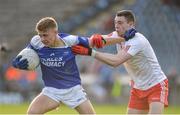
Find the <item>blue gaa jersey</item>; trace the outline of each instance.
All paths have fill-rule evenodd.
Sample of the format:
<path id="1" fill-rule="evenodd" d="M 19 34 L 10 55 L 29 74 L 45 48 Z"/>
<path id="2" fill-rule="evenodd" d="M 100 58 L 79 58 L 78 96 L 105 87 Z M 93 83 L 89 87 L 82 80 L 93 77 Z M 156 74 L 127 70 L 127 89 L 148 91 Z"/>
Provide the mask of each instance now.
<path id="1" fill-rule="evenodd" d="M 72 45 L 75 45 L 80 43 L 79 39 L 87 39 L 87 38 L 70 35 L 62 33 L 61 33 L 57 35 L 57 36 L 64 41 L 65 45 L 64 47 L 51 48 L 47 47 L 42 43 L 39 35 L 34 36 L 31 41 L 29 45 L 32 48 L 38 53 L 40 59 L 40 63 L 42 71 L 42 78 L 44 82 L 45 86 L 52 87 L 60 89 L 64 89 L 72 87 L 76 85 L 81 84 L 81 81 L 78 69 L 76 63 L 75 59 L 75 55 L 72 53 L 71 48 Z M 87 45 L 87 44 L 88 43 L 84 44 Z"/>

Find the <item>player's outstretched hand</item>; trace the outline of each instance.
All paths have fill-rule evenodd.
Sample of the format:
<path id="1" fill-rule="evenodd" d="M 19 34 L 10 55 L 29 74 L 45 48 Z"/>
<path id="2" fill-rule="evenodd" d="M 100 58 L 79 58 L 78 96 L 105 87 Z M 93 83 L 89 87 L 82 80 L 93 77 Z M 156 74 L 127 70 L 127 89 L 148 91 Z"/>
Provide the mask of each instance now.
<path id="1" fill-rule="evenodd" d="M 137 30 L 133 28 L 132 28 L 128 30 L 127 30 L 124 35 L 123 37 L 125 38 L 125 41 L 127 41 L 135 36 L 135 33 L 137 33 Z"/>
<path id="2" fill-rule="evenodd" d="M 76 45 L 71 47 L 72 48 L 72 52 L 75 54 L 82 55 L 91 56 L 92 52 L 92 48 L 90 48 L 84 47 L 80 45 Z"/>
<path id="3" fill-rule="evenodd" d="M 28 62 L 27 59 L 22 59 L 21 61 L 22 56 L 20 55 L 18 56 L 17 57 L 13 59 L 12 63 L 13 67 L 20 69 L 27 70 L 28 66 Z"/>
<path id="4" fill-rule="evenodd" d="M 103 44 L 105 44 L 105 41 L 101 34 L 93 34 L 90 38 L 92 45 L 92 47 L 101 48 L 103 47 Z"/>

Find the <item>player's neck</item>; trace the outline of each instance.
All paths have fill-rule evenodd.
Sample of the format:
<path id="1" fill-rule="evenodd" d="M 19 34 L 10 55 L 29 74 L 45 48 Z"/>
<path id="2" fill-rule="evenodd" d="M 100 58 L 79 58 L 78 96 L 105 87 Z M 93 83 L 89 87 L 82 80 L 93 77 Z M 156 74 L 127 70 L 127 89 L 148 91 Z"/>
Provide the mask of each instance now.
<path id="1" fill-rule="evenodd" d="M 54 40 L 54 44 L 49 47 L 60 47 L 65 46 L 65 44 L 61 39 L 57 38 Z"/>

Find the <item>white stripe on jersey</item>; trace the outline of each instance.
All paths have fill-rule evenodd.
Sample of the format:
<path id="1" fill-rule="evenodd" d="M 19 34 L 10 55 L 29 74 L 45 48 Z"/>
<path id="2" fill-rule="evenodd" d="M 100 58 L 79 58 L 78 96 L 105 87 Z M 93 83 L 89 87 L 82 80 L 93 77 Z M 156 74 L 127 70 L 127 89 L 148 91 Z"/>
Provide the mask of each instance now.
<path id="1" fill-rule="evenodd" d="M 79 43 L 78 38 L 78 36 L 73 35 L 69 35 L 67 36 L 62 39 L 67 46 L 70 46 L 75 45 Z"/>

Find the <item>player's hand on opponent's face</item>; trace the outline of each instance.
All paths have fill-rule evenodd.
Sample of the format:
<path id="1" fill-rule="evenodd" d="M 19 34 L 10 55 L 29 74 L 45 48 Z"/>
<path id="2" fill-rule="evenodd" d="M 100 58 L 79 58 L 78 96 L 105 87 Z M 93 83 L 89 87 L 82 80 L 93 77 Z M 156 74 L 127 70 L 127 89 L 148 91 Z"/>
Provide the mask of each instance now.
<path id="1" fill-rule="evenodd" d="M 125 38 L 125 41 L 127 41 L 135 36 L 135 33 L 137 33 L 136 29 L 132 28 L 130 29 L 125 32 L 123 37 Z"/>
<path id="2" fill-rule="evenodd" d="M 103 44 L 105 44 L 105 41 L 101 34 L 93 34 L 90 38 L 92 45 L 92 47 L 101 48 L 103 47 Z"/>
<path id="3" fill-rule="evenodd" d="M 22 59 L 21 61 L 22 56 L 20 55 L 18 56 L 17 57 L 13 59 L 12 63 L 13 67 L 20 69 L 27 70 L 28 66 L 28 60 L 26 59 Z"/>
<path id="4" fill-rule="evenodd" d="M 72 48 L 72 52 L 76 55 L 76 54 L 81 55 L 91 56 L 92 52 L 92 48 L 88 48 L 80 45 L 76 45 L 71 47 Z"/>

